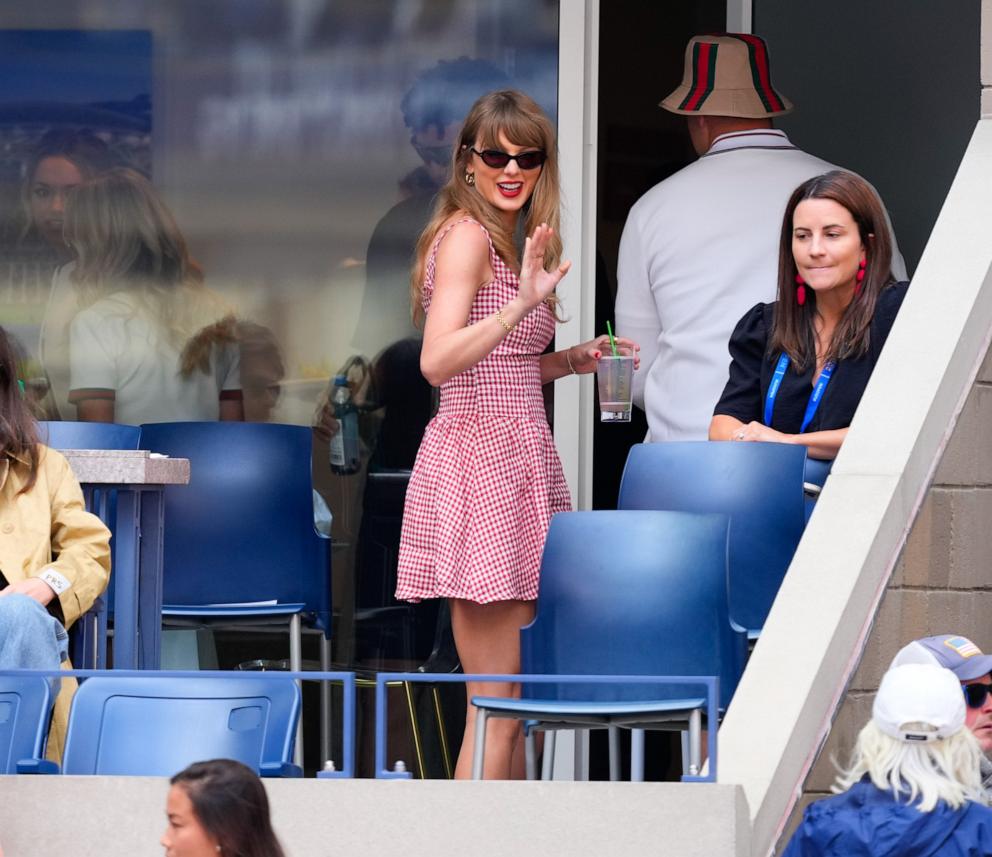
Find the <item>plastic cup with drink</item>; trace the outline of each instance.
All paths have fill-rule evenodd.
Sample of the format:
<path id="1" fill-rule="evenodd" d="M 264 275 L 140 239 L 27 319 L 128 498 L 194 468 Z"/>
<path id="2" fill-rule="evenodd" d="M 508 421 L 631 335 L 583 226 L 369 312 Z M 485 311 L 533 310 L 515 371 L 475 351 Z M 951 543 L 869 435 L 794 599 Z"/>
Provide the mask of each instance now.
<path id="1" fill-rule="evenodd" d="M 610 353 L 602 355 L 597 365 L 597 378 L 600 408 L 600 418 L 602 422 L 630 422 L 632 403 L 632 379 L 634 368 L 634 354 L 632 349 L 617 345 L 609 322 L 606 323 L 610 341 Z"/>

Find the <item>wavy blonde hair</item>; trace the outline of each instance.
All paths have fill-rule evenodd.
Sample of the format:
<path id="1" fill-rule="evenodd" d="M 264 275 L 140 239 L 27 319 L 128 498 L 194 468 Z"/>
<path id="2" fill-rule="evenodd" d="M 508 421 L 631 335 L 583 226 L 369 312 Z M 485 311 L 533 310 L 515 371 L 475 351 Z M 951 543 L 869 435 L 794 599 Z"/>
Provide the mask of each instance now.
<path id="1" fill-rule="evenodd" d="M 229 312 L 222 301 L 204 286 L 202 270 L 190 255 L 185 240 L 172 215 L 149 181 L 134 169 L 120 167 L 110 170 L 84 182 L 71 191 L 67 202 L 64 225 L 65 236 L 76 257 L 72 278 L 79 292 L 80 306 L 87 306 L 107 295 L 122 291 L 134 294 L 163 328 L 169 341 L 182 352 L 207 317 L 212 320 Z M 191 359 L 183 358 L 182 375 L 191 374 Z M 195 362 L 202 369 L 202 359 Z"/>
<path id="2" fill-rule="evenodd" d="M 894 796 L 907 795 L 907 802 L 919 801 L 917 808 L 922 812 L 930 812 L 942 800 L 955 810 L 969 801 L 983 802 L 980 768 L 981 749 L 976 738 L 969 729 L 963 728 L 948 738 L 922 743 L 906 743 L 883 733 L 873 721 L 869 721 L 859 734 L 849 767 L 839 774 L 833 788 L 834 793 L 846 791 L 867 774 L 878 789 L 891 792 Z M 904 728 L 921 731 L 931 728 L 924 724 L 905 724 Z"/>
<path id="3" fill-rule="evenodd" d="M 486 94 L 477 100 L 466 117 L 453 152 L 451 176 L 439 192 L 431 219 L 418 240 L 411 280 L 411 300 L 413 321 L 420 327 L 424 318 L 422 299 L 427 260 L 435 239 L 443 224 L 456 213 L 462 212 L 481 223 L 489 232 L 497 254 L 512 270 L 519 271 L 520 262 L 513 235 L 499 218 L 497 210 L 465 180 L 469 160 L 474 156 L 471 149 L 502 148 L 500 134 L 517 146 L 543 150 L 547 157 L 530 198 L 522 209 L 525 215 L 524 230 L 529 235 L 540 223 L 547 223 L 554 231 L 545 258 L 545 265 L 551 270 L 560 263 L 562 251 L 560 235 L 560 189 L 556 135 L 552 123 L 533 99 L 517 90 L 499 90 Z M 552 299 L 553 308 L 557 310 L 557 299 Z"/>

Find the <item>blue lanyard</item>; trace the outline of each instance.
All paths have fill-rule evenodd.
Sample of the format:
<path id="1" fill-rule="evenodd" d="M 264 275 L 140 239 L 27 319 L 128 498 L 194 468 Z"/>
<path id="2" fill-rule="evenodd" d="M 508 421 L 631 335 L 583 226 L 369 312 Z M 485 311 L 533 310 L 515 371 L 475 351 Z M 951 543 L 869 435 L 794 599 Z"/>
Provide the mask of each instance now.
<path id="1" fill-rule="evenodd" d="M 799 433 L 805 432 L 816 412 L 836 365 L 836 361 L 830 361 L 824 365 L 808 401 Z M 766 396 L 764 412 L 764 422 L 766 426 L 771 426 L 774 404 L 783 380 L 790 364 L 790 358 L 784 352 L 779 358 Z"/>

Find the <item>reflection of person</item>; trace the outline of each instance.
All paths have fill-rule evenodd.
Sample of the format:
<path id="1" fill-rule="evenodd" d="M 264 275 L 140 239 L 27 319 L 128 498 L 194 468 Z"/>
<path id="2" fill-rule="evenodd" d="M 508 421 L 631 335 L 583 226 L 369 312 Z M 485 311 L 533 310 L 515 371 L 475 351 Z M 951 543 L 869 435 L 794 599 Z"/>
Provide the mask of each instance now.
<path id="1" fill-rule="evenodd" d="M 219 300 L 204 286 L 202 277 L 170 212 L 144 177 L 128 168 L 116 168 L 80 185 L 72 194 L 66 211 L 65 232 L 76 258 L 72 278 L 84 308 L 75 316 L 70 329 L 70 402 L 76 405 L 79 420 L 132 423 L 186 420 L 243 419 L 235 324 L 215 321 L 224 313 Z"/>
<path id="2" fill-rule="evenodd" d="M 593 372 L 605 338 L 553 353 L 541 354 L 555 333 L 555 286 L 568 271 L 558 234 L 560 196 L 556 142 L 551 124 L 532 99 L 516 91 L 498 91 L 480 98 L 468 114 L 455 152 L 451 179 L 439 194 L 434 216 L 419 240 L 412 283 L 415 311 L 426 312 L 421 368 L 428 381 L 441 388 L 439 411 L 426 429 L 407 490 L 399 555 L 397 598 L 414 601 L 437 597 L 449 598 L 456 647 L 465 673 L 519 673 L 519 628 L 533 618 L 542 549 L 551 515 L 570 508 L 569 494 L 544 411 L 541 386 L 569 374 Z M 487 737 L 486 772 L 494 777 L 509 777 L 518 734 L 517 725 L 503 720 Z M 470 771 L 475 719 L 471 706 L 455 776 L 466 777 Z M 468 684 L 468 695 L 510 695 L 513 686 Z M 523 212 L 528 237 L 520 263 L 512 236 Z"/>
<path id="3" fill-rule="evenodd" d="M 782 857 L 830 857 L 834 855 L 885 855 L 889 857 L 961 857 L 992 854 L 992 810 L 983 804 L 978 774 L 979 746 L 971 732 L 965 728 L 965 705 L 958 682 L 952 672 L 934 665 L 908 664 L 887 671 L 873 703 L 872 718 L 859 734 L 850 767 L 838 777 L 835 796 L 811 803 Z"/>
<path id="4" fill-rule="evenodd" d="M 791 111 L 791 105 L 771 86 L 766 44 L 754 35 L 695 36 L 687 46 L 684 81 L 660 106 L 687 119 L 690 138 L 700 158 L 650 190 L 632 207 L 623 231 L 619 253 L 616 313 L 618 331 L 641 342 L 646 370 L 634 378 L 634 401 L 647 413 L 650 441 L 702 440 L 726 374 L 726 344 L 737 318 L 755 302 L 773 300 L 777 230 L 787 198 L 799 183 L 835 167 L 800 150 L 782 132 L 772 128 L 772 117 Z M 906 278 L 900 256 L 894 252 L 896 279 Z"/>
<path id="5" fill-rule="evenodd" d="M 391 470 L 412 468 L 423 432 L 431 417 L 432 405 L 431 388 L 420 371 L 421 341 L 411 337 L 394 343 L 382 351 L 375 359 L 371 367 L 372 393 L 376 407 L 383 409 L 383 417 L 379 426 L 377 439 L 369 466 L 370 470 Z"/>
<path id="6" fill-rule="evenodd" d="M 25 293 L 46 304 L 38 351 L 53 394 L 44 404 L 53 416 L 66 409 L 65 395 L 68 383 L 68 326 L 76 309 L 72 296 L 54 286 L 53 275 L 58 279 L 57 270 L 68 262 L 71 254 L 63 238 L 64 207 L 69 193 L 83 181 L 110 167 L 114 159 L 107 145 L 90 131 L 55 129 L 43 135 L 25 165 L 21 190 L 21 210 L 19 220 L 13 224 L 10 245 L 3 250 L 11 282 L 18 281 Z M 31 378 L 33 382 L 42 387 L 42 378 Z M 61 391 L 62 401 L 58 401 L 56 391 Z"/>
<path id="7" fill-rule="evenodd" d="M 106 587 L 110 571 L 109 532 L 99 519 L 85 511 L 81 489 L 63 456 L 37 442 L 36 426 L 18 384 L 14 352 L 5 331 L 0 327 L 0 531 L 4 534 L 0 541 L 0 669 L 57 669 L 67 657 L 67 628 L 86 612 Z M 50 755 L 61 756 L 71 692 L 58 695 L 49 742 Z"/>
<path id="8" fill-rule="evenodd" d="M 24 247 L 44 246 L 54 265 L 68 261 L 70 254 L 63 237 L 63 221 L 65 204 L 69 192 L 85 180 L 110 167 L 113 161 L 107 145 L 90 131 L 55 129 L 43 135 L 26 165 L 21 194 L 24 215 L 17 242 Z"/>
<path id="9" fill-rule="evenodd" d="M 799 186 L 789 199 L 782 225 L 779 255 L 778 300 L 771 304 L 759 303 L 743 316 L 730 338 L 731 365 L 728 382 L 714 412 L 709 435 L 711 440 L 764 441 L 804 444 L 813 458 L 832 459 L 836 456 L 905 295 L 908 283 L 894 284 L 891 273 L 891 245 L 882 204 L 870 184 L 852 174 L 836 171 L 811 179 Z"/>
<path id="10" fill-rule="evenodd" d="M 245 420 L 256 422 L 267 422 L 271 420 L 281 394 L 281 383 L 285 377 L 285 368 L 281 350 L 272 330 L 255 322 L 239 321 L 236 330 L 240 359 L 240 377 L 243 391 Z"/>
<path id="11" fill-rule="evenodd" d="M 508 78 L 498 69 L 486 61 L 463 57 L 453 60 L 443 60 L 420 74 L 403 97 L 401 104 L 404 122 L 410 133 L 410 143 L 423 162 L 399 182 L 406 197 L 386 213 L 377 224 L 369 242 L 366 257 L 366 282 L 354 344 L 368 355 L 399 339 L 420 334 L 413 325 L 404 297 L 408 294 L 410 270 L 417 240 L 430 217 L 435 195 L 448 178 L 453 146 L 462 120 L 474 102 L 484 93 L 508 85 Z"/>
<path id="12" fill-rule="evenodd" d="M 171 778 L 166 808 L 168 825 L 160 840 L 167 857 L 215 857 L 219 854 L 240 857 L 283 857 L 284 853 L 271 826 L 269 805 L 264 786 L 258 776 L 244 764 L 230 759 L 216 759 L 192 764 Z"/>
<path id="13" fill-rule="evenodd" d="M 945 634 L 915 640 L 901 649 L 892 661 L 890 668 L 910 663 L 934 664 L 952 671 L 962 686 L 967 707 L 965 722 L 976 738 L 982 751 L 980 763 L 982 786 L 988 798 L 992 799 L 992 695 L 992 656 L 983 653 L 979 647 L 969 639 L 959 635 Z"/>

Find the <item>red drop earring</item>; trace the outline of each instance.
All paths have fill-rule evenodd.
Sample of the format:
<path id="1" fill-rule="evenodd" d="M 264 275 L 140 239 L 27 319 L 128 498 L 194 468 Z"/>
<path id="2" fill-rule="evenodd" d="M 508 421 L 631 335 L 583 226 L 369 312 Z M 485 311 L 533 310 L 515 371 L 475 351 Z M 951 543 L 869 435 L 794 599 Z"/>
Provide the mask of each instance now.
<path id="1" fill-rule="evenodd" d="M 797 303 L 801 307 L 805 304 L 806 296 L 805 283 L 801 276 L 798 273 L 795 277 L 795 281 L 797 285 L 796 295 Z"/>
<path id="2" fill-rule="evenodd" d="M 863 281 L 865 277 L 866 265 L 866 259 L 862 259 L 859 264 L 859 268 L 856 275 L 856 281 L 854 289 L 855 297 L 858 297 L 862 293 Z"/>

